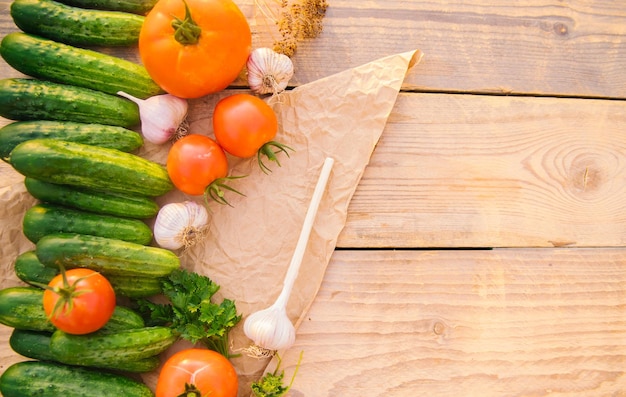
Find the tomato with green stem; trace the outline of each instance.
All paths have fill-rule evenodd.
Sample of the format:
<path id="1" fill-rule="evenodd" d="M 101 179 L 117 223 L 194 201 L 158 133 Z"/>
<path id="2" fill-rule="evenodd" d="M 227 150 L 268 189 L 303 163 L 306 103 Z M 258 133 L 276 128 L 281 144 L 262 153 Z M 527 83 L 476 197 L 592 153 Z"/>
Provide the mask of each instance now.
<path id="1" fill-rule="evenodd" d="M 238 77 L 246 62 L 251 50 L 251 32 L 247 19 L 233 0 L 160 0 L 147 15 L 140 31 L 138 47 L 142 63 L 154 81 L 168 93 L 183 98 L 196 98 L 223 90 Z"/>
<path id="2" fill-rule="evenodd" d="M 248 158 L 256 155 L 260 167 L 266 173 L 271 170 L 263 163 L 263 156 L 281 166 L 276 154 L 282 152 L 289 156 L 288 150 L 294 150 L 289 147 L 274 140 L 278 130 L 278 121 L 275 111 L 264 101 L 256 96 L 248 94 L 234 94 L 220 100 L 215 107 L 213 115 L 213 127 L 216 140 L 224 150 L 234 156 L 242 158 Z"/>
<path id="3" fill-rule="evenodd" d="M 206 396 L 217 397 L 236 397 L 238 389 L 238 380 L 236 371 L 228 359 L 221 354 L 211 350 L 198 348 L 190 348 L 179 351 L 166 360 L 159 374 L 156 389 L 156 397 L 202 397 Z"/>
<path id="4" fill-rule="evenodd" d="M 178 140 L 171 147 L 167 157 L 166 166 L 169 177 L 176 188 L 182 192 L 191 195 L 204 195 L 206 199 L 210 198 L 222 204 L 228 204 L 224 194 L 224 189 L 242 194 L 226 184 L 227 181 L 239 177 L 228 177 L 228 162 L 225 152 L 216 141 L 207 136 L 198 134 L 189 134 Z"/>
<path id="5" fill-rule="evenodd" d="M 78 268 L 65 271 L 64 269 L 45 286 L 43 301 L 44 310 L 50 321 L 55 327 L 67 333 L 79 335 L 95 332 L 107 323 L 115 310 L 116 302 L 115 293 L 109 281 L 101 274 L 93 270 L 82 268 Z"/>

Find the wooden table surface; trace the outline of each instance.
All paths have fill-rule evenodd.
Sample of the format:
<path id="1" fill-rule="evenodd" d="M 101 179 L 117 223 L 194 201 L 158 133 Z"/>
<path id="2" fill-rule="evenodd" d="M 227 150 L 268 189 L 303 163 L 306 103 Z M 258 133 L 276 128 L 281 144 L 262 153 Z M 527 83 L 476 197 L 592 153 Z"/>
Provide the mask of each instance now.
<path id="1" fill-rule="evenodd" d="M 470 0 L 438 1 L 428 0 L 330 0 L 322 35 L 300 45 L 295 57 L 296 73 L 293 82 L 296 86 L 395 53 L 419 48 L 426 55 L 407 77 L 384 132 L 350 204 L 348 217 L 318 294 L 298 332 L 296 344 L 283 359 L 287 379 L 292 375 L 300 350 L 305 353 L 290 396 L 324 397 L 423 396 L 626 396 L 626 3 L 622 0 L 540 0 L 516 1 Z M 255 45 L 272 41 L 252 0 L 237 1 L 253 26 Z M 16 29 L 8 15 L 9 0 L 1 0 L 0 36 Z M 20 75 L 2 62 L 1 77 Z"/>

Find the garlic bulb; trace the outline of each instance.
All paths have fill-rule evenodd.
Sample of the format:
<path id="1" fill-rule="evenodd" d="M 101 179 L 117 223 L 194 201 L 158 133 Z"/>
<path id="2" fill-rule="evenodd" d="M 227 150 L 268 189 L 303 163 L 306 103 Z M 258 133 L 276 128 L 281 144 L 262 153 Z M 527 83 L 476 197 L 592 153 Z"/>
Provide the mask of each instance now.
<path id="1" fill-rule="evenodd" d="M 179 128 L 181 128 L 186 117 L 188 109 L 188 102 L 184 99 L 168 94 L 158 95 L 143 99 L 134 97 L 121 91 L 117 94 L 136 103 L 139 107 L 142 134 L 147 141 L 157 144 L 163 144 L 172 138 L 175 134 L 179 133 Z"/>
<path id="2" fill-rule="evenodd" d="M 271 306 L 263 310 L 255 312 L 248 317 L 244 324 L 244 334 L 253 341 L 256 345 L 265 349 L 274 351 L 286 349 L 290 347 L 294 344 L 296 336 L 296 330 L 286 313 L 285 302 L 277 302 Z"/>
<path id="3" fill-rule="evenodd" d="M 163 206 L 159 211 L 156 218 L 154 226 L 154 237 L 156 242 L 163 248 L 174 250 L 191 247 L 205 234 L 209 215 L 206 207 L 193 201 L 185 201 L 178 203 L 170 203 Z"/>
<path id="4" fill-rule="evenodd" d="M 286 307 L 298 274 L 321 199 L 326 187 L 334 162 L 333 158 L 327 157 L 324 162 L 313 193 L 295 249 L 283 281 L 283 287 L 275 302 L 267 308 L 253 313 L 247 317 L 244 323 L 244 334 L 259 347 L 269 350 L 280 350 L 288 348 L 295 342 L 296 331 L 286 312 Z"/>
<path id="5" fill-rule="evenodd" d="M 293 64 L 290 58 L 284 54 L 280 54 L 269 48 L 258 48 L 252 51 L 248 59 L 247 64 L 248 83 L 253 92 L 260 94 L 266 94 L 271 93 L 276 94 L 282 92 L 287 86 L 294 73 L 294 69 Z"/>

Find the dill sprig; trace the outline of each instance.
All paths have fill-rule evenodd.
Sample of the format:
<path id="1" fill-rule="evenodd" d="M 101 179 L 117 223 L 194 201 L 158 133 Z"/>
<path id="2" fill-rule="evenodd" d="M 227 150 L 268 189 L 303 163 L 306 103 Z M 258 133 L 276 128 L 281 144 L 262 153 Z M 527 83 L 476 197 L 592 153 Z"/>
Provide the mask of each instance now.
<path id="1" fill-rule="evenodd" d="M 278 10 L 274 11 L 271 5 L 267 4 L 267 0 L 256 0 L 256 4 L 264 15 L 276 24 L 280 37 L 273 44 L 273 50 L 279 53 L 292 57 L 295 53 L 298 47 L 298 43 L 304 40 L 317 37 L 323 31 L 323 21 L 328 5 L 327 0 L 274 0 L 277 4 Z"/>

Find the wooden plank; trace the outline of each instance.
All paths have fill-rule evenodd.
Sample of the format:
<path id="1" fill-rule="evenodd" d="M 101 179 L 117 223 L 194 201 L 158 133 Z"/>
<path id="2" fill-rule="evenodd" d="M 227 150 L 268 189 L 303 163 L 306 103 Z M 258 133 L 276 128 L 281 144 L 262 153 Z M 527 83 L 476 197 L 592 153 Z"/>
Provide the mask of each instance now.
<path id="1" fill-rule="evenodd" d="M 347 222 L 338 242 L 338 247 L 480 247 L 625 246 L 626 234 L 626 103 L 620 101 L 463 95 L 417 94 L 401 94 L 350 205 Z"/>
<path id="2" fill-rule="evenodd" d="M 419 48 L 426 54 L 417 71 L 406 80 L 406 88 L 434 91 L 484 92 L 613 97 L 626 98 L 626 75 L 622 72 L 626 60 L 626 6 L 622 0 L 590 1 L 533 0 L 522 2 L 498 2 L 491 0 L 481 0 L 445 2 L 436 1 L 386 0 L 356 2 L 349 0 L 330 0 L 324 24 L 324 32 L 315 40 L 302 44 L 295 58 L 297 69 L 295 82 L 304 83 L 394 53 Z M 265 42 L 262 20 L 257 14 L 260 41 Z"/>
<path id="3" fill-rule="evenodd" d="M 395 0 L 358 1 L 346 0 L 331 0 L 324 21 L 324 31 L 318 38 L 301 43 L 294 59 L 296 71 L 292 84 L 303 84 L 385 56 L 418 48 L 426 54 L 423 61 L 406 80 L 405 89 L 410 90 L 497 93 L 528 93 L 532 94 L 626 98 L 626 76 L 623 72 L 626 61 L 626 7 L 622 0 L 578 0 L 565 2 L 561 0 L 514 2 L 495 2 L 491 0 L 474 0 L 470 2 L 454 2 Z M 255 0 L 236 0 L 253 28 L 254 47 L 270 45 L 277 36 L 272 23 L 255 5 Z M 10 0 L 0 0 L 0 8 L 6 10 L 0 18 L 0 37 L 17 29 L 10 19 L 8 12 Z M 136 48 L 126 49 L 105 49 L 110 53 L 139 61 Z M 13 73 L 3 61 L 0 65 L 0 75 L 7 76 Z"/>
<path id="4" fill-rule="evenodd" d="M 409 395 L 498 397 L 505 396 L 626 396 L 626 249 L 506 249 L 482 251 L 336 251 L 316 300 L 299 328 L 295 345 L 283 357 L 286 379 L 291 379 L 300 351 L 303 357 L 291 396 L 367 396 L 404 397 Z"/>

